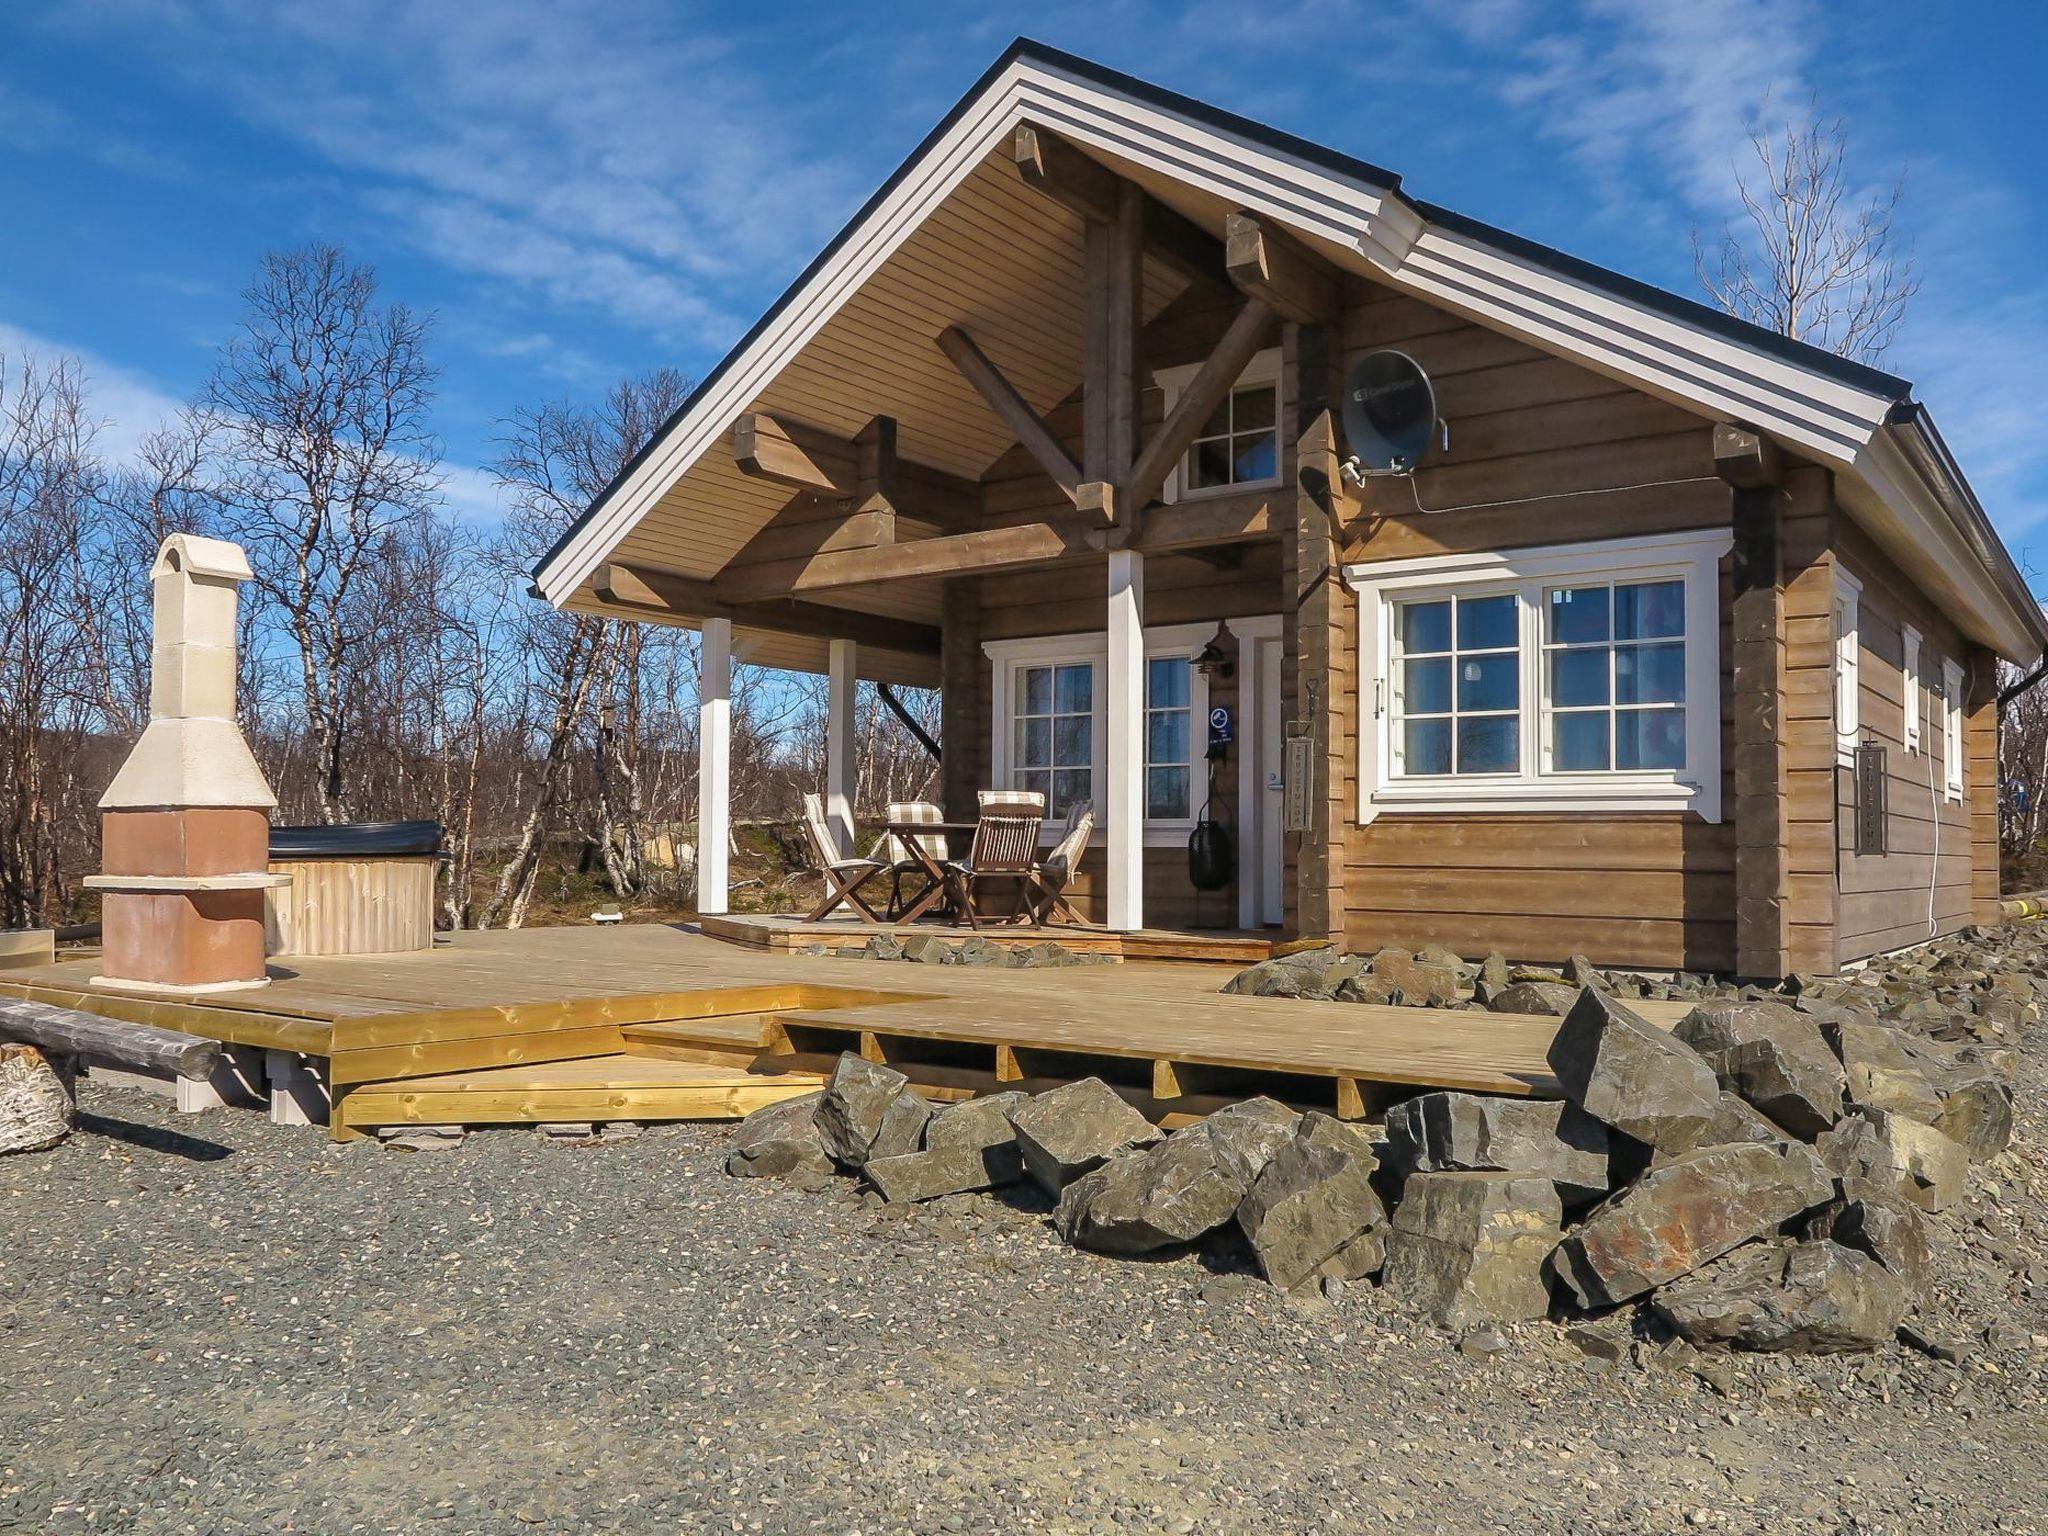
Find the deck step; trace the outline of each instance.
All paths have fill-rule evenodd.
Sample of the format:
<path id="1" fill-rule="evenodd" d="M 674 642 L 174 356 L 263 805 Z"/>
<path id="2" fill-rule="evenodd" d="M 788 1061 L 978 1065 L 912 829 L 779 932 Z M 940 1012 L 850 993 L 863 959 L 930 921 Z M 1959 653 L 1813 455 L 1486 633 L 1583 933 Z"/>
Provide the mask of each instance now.
<path id="1" fill-rule="evenodd" d="M 626 1025 L 620 1031 L 629 1053 L 640 1047 L 684 1047 L 719 1048 L 756 1052 L 774 1047 L 781 1041 L 780 1028 L 773 1013 L 752 1013 Z"/>

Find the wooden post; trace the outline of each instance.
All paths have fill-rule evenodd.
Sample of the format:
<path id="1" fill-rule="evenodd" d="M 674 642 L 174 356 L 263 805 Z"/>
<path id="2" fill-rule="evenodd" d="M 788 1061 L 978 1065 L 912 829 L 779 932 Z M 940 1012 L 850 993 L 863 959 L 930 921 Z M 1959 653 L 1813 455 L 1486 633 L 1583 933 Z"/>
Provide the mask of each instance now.
<path id="1" fill-rule="evenodd" d="M 1785 971 L 1830 973 L 1838 969 L 1837 942 L 1839 903 L 1836 816 L 1838 791 L 1832 679 L 1835 581 L 1835 517 L 1831 476 L 1815 466 L 1800 466 L 1786 470 L 1779 525 L 1786 650 L 1778 725 L 1784 786 Z M 1826 669 L 1824 678 L 1810 675 L 1814 667 Z"/>
<path id="2" fill-rule="evenodd" d="M 1145 783 L 1145 662 L 1143 624 L 1143 555 L 1124 548 L 1110 553 L 1108 561 L 1107 654 L 1104 706 L 1107 729 L 1105 807 L 1107 925 L 1115 929 L 1140 929 L 1144 922 L 1143 882 Z"/>
<path id="3" fill-rule="evenodd" d="M 854 811 L 857 796 L 855 743 L 856 647 L 852 640 L 834 639 L 829 643 L 826 763 L 826 816 L 843 856 L 853 856 L 855 834 Z"/>
<path id="4" fill-rule="evenodd" d="M 1292 396 L 1294 519 L 1284 610 L 1294 615 L 1286 636 L 1296 666 L 1292 716 L 1310 740 L 1314 780 L 1309 786 L 1310 826 L 1287 834 L 1293 868 L 1291 915 L 1295 938 L 1345 942 L 1344 848 L 1351 809 L 1344 803 L 1348 754 L 1356 751 L 1357 735 L 1350 722 L 1356 661 L 1350 600 L 1340 582 L 1343 496 L 1336 420 L 1338 343 L 1330 326 L 1288 323 L 1283 332 L 1283 379 Z"/>
<path id="5" fill-rule="evenodd" d="M 730 689 L 732 630 L 730 619 L 716 618 L 704 621 L 701 638 L 699 696 L 699 744 L 700 766 L 697 867 L 697 911 L 707 914 L 724 914 L 728 909 L 728 855 L 730 832 Z"/>
<path id="6" fill-rule="evenodd" d="M 972 820 L 977 810 L 976 790 L 983 786 L 981 760 L 989 710 L 1005 707 L 1005 700 L 986 700 L 988 664 L 981 650 L 979 588 L 975 578 L 958 578 L 944 582 L 942 600 L 942 688 L 941 701 L 942 801 L 948 820 Z"/>
<path id="7" fill-rule="evenodd" d="M 1785 739 L 1787 662 L 1782 551 L 1780 467 L 1767 439 L 1726 425 L 1715 428 L 1716 469 L 1732 488 L 1731 720 L 1735 875 L 1735 966 L 1740 976 L 1763 979 L 1783 977 L 1790 969 L 1788 818 Z"/>

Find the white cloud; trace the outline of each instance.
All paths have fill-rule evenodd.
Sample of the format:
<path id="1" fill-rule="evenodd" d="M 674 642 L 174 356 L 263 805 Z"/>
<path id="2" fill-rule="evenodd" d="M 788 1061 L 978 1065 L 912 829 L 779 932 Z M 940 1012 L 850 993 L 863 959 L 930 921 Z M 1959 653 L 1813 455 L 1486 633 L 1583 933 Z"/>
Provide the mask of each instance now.
<path id="1" fill-rule="evenodd" d="M 144 34 L 194 87 L 360 179 L 365 206 L 402 238 L 453 269 L 501 281 L 559 304 L 585 305 L 671 341 L 729 341 L 764 272 L 795 269 L 862 190 L 835 151 L 806 155 L 804 93 L 740 67 L 724 37 L 734 20 L 658 0 L 505 0 L 483 8 L 465 0 L 382 0 L 337 6 L 329 0 L 90 0 L 65 12 L 63 27 Z"/>
<path id="2" fill-rule="evenodd" d="M 74 360 L 83 372 L 88 412 L 99 427 L 95 445 L 102 458 L 113 463 L 130 461 L 144 438 L 176 418 L 182 402 L 153 379 L 136 370 L 112 363 L 88 350 L 29 332 L 0 320 L 0 356 L 14 365 L 31 356 L 47 366 L 66 359 Z"/>

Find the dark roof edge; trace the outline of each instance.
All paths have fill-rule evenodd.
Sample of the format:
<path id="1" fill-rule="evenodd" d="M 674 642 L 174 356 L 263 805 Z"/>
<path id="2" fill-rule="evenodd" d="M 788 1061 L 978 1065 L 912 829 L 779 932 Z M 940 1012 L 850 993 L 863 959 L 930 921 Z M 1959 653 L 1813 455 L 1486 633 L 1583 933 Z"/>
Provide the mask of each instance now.
<path id="1" fill-rule="evenodd" d="M 1927 468 L 1946 481 L 1959 512 L 1958 528 L 2027 623 L 2044 652 L 2048 656 L 2048 617 L 1936 425 L 1926 405 L 1909 398 L 1896 404 L 1888 415 L 1887 425 L 1910 431 L 1920 439 Z"/>

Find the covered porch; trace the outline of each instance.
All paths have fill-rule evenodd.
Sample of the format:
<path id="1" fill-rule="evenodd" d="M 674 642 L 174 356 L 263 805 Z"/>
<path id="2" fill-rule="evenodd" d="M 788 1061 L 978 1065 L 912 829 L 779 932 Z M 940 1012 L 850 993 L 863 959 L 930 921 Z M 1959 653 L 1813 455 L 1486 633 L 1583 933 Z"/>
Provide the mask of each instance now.
<path id="1" fill-rule="evenodd" d="M 699 912 L 727 914 L 732 666 L 740 659 L 826 674 L 830 695 L 825 811 L 840 855 L 855 856 L 854 692 L 860 681 L 941 688 L 941 806 L 949 822 L 972 822 L 981 790 L 1035 790 L 1045 796 L 1048 844 L 1075 803 L 1092 805 L 1098 829 L 1072 890 L 1086 919 L 1113 932 L 1232 930 L 1265 938 L 1328 935 L 1340 762 L 1333 754 L 1328 679 L 1340 648 L 1333 538 L 1342 521 L 1332 402 L 1345 278 L 1330 250 L 1160 171 L 1026 120 L 901 219 L 880 251 L 798 324 L 807 291 L 854 255 L 832 248 L 765 325 L 789 328 L 789 346 L 757 368 L 743 346 L 542 567 L 542 588 L 564 607 L 701 629 Z M 1199 892 L 1188 876 L 1188 837 L 1205 814 L 1222 824 L 1235 869 L 1223 888 Z"/>

